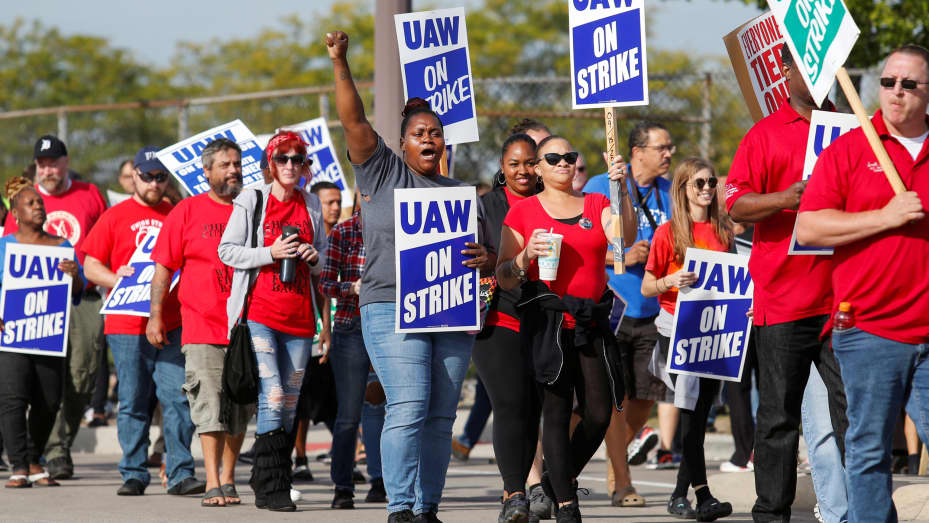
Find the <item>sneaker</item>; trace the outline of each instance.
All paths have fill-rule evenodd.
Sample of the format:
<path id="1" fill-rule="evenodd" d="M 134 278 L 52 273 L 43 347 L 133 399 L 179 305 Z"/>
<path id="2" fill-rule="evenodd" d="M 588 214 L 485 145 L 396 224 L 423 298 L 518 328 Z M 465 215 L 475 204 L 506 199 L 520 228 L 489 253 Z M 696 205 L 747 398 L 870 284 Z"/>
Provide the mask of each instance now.
<path id="1" fill-rule="evenodd" d="M 649 427 L 644 427 L 637 435 L 630 444 L 627 449 L 627 461 L 629 465 L 639 465 L 645 462 L 648 454 L 659 442 L 659 437 L 658 433 Z"/>
<path id="2" fill-rule="evenodd" d="M 367 503 L 386 503 L 388 500 L 386 492 L 382 478 L 375 478 L 371 480 L 371 486 L 366 496 L 365 501 Z"/>
<path id="3" fill-rule="evenodd" d="M 697 506 L 696 511 L 696 520 L 702 522 L 711 522 L 723 517 L 731 515 L 732 511 L 732 507 L 730 503 L 726 502 L 721 502 L 714 498 L 710 498 Z"/>
<path id="4" fill-rule="evenodd" d="M 56 480 L 67 480 L 73 478 L 73 465 L 67 457 L 59 457 L 49 460 L 46 464 L 45 468 L 51 479 Z"/>
<path id="5" fill-rule="evenodd" d="M 292 473 L 292 478 L 294 481 L 313 482 L 314 478 L 312 473 L 308 466 L 308 459 L 305 457 L 296 457 L 294 467 Z"/>
<path id="6" fill-rule="evenodd" d="M 553 502 L 545 493 L 541 484 L 536 484 L 529 487 L 529 506 L 530 516 L 534 516 L 541 520 L 547 520 L 552 518 Z"/>
<path id="7" fill-rule="evenodd" d="M 667 451 L 659 450 L 657 454 L 646 464 L 646 469 L 657 470 L 677 469 L 677 463 L 675 463 L 673 454 Z"/>
<path id="8" fill-rule="evenodd" d="M 429 511 L 418 514 L 414 517 L 413 522 L 416 523 L 442 523 L 442 521 L 438 519 L 434 511 Z"/>
<path id="9" fill-rule="evenodd" d="M 146 487 L 141 481 L 133 478 L 126 481 L 117 491 L 117 495 L 122 496 L 139 496 L 143 495 Z"/>
<path id="10" fill-rule="evenodd" d="M 529 504 L 525 494 L 519 492 L 504 501 L 498 519 L 498 523 L 527 523 L 529 516 Z"/>
<path id="11" fill-rule="evenodd" d="M 696 519 L 696 514 L 689 501 L 686 497 L 679 497 L 675 498 L 671 498 L 668 503 L 667 508 L 668 513 L 679 519 Z"/>
<path id="12" fill-rule="evenodd" d="M 353 499 L 354 495 L 352 491 L 336 488 L 333 500 L 331 504 L 331 508 L 336 509 L 355 509 Z"/>
<path id="13" fill-rule="evenodd" d="M 193 477 L 187 477 L 171 487 L 166 491 L 170 495 L 186 496 L 193 495 L 204 494 L 206 489 L 206 483 Z"/>
<path id="14" fill-rule="evenodd" d="M 739 466 L 730 461 L 725 461 L 720 466 L 720 471 L 725 472 L 750 472 L 754 470 L 753 462 L 748 461 L 745 466 Z"/>
<path id="15" fill-rule="evenodd" d="M 388 523 L 412 523 L 415 517 L 410 509 L 406 509 L 401 511 L 390 513 L 387 520 Z"/>
<path id="16" fill-rule="evenodd" d="M 457 439 L 459 438 L 452 438 L 452 456 L 456 459 L 460 461 L 468 461 L 471 448 L 466 446 Z"/>
<path id="17" fill-rule="evenodd" d="M 578 504 L 575 500 L 558 508 L 558 511 L 556 517 L 556 523 L 581 523 L 582 520 Z"/>

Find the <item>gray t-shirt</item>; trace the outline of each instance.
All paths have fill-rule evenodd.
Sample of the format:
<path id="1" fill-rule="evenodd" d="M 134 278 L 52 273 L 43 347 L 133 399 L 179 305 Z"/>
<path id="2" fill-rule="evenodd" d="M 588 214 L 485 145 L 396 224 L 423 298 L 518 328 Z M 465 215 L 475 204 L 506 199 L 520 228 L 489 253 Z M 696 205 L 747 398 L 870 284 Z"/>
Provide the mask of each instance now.
<path id="1" fill-rule="evenodd" d="M 371 303 L 396 301 L 394 189 L 418 188 L 455 187 L 467 184 L 441 175 L 423 176 L 412 172 L 400 157 L 387 147 L 380 135 L 374 153 L 362 165 L 352 163 L 358 190 L 371 199 L 362 203 L 362 233 L 366 256 L 359 300 L 360 306 Z"/>

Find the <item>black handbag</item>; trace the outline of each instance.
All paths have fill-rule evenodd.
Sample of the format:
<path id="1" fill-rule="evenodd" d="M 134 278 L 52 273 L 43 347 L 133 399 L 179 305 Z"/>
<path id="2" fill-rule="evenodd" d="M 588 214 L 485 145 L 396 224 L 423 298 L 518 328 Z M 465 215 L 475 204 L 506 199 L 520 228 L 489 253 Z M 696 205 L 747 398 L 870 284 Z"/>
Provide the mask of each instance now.
<path id="1" fill-rule="evenodd" d="M 222 395 L 224 403 L 228 401 L 241 405 L 256 403 L 259 391 L 259 382 L 258 371 L 249 328 L 247 324 L 247 316 L 251 286 L 246 293 L 241 316 L 231 331 L 229 344 L 225 355 L 222 376 Z M 263 195 L 260 190 L 256 190 L 257 201 L 253 215 L 253 224 L 251 244 L 252 249 L 257 246 L 257 237 L 261 220 L 260 215 L 262 208 Z M 224 413 L 232 412 L 228 404 L 223 407 Z"/>

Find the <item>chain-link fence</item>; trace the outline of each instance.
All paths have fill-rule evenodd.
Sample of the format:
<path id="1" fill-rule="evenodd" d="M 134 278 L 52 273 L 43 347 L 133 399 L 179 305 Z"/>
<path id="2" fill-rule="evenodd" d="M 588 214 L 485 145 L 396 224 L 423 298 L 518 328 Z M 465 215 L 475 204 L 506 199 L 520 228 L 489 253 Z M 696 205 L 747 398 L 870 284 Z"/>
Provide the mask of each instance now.
<path id="1" fill-rule="evenodd" d="M 0 132 L 5 146 L 0 151 L 4 180 L 19 173 L 31 160 L 35 138 L 46 133 L 56 133 L 68 143 L 73 169 L 101 187 L 116 187 L 116 168 L 121 160 L 132 156 L 142 145 L 166 145 L 239 117 L 255 134 L 272 133 L 275 128 L 321 116 L 329 118 L 333 141 L 345 168 L 344 137 L 334 111 L 331 84 L 304 88 L 211 97 L 85 106 L 71 106 L 0 113 Z M 471 182 L 489 181 L 499 163 L 500 146 L 514 124 L 525 117 L 543 121 L 554 133 L 568 138 L 585 157 L 591 174 L 606 170 L 600 152 L 605 149 L 602 110 L 571 110 L 571 85 L 568 77 L 508 77 L 475 79 L 474 88 L 481 141 L 457 146 L 454 162 L 455 176 Z M 696 155 L 711 159 L 722 174 L 726 173 L 739 142 L 752 123 L 734 75 L 726 71 L 649 76 L 649 106 L 621 108 L 618 128 L 622 145 L 633 123 L 645 118 L 663 122 L 669 129 L 678 148 L 677 157 Z M 853 71 L 861 76 L 863 102 L 871 109 L 876 108 L 876 70 Z M 373 117 L 373 84 L 366 82 L 358 85 L 369 115 Z M 625 145 L 620 151 L 628 155 Z"/>

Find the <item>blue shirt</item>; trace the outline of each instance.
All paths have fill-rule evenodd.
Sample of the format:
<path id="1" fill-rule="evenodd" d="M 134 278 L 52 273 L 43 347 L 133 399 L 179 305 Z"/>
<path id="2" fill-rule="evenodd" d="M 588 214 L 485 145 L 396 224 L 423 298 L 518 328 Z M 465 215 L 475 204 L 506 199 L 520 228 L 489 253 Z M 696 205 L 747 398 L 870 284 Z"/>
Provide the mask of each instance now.
<path id="1" fill-rule="evenodd" d="M 656 178 L 656 190 L 649 191 L 650 187 L 638 187 L 631 175 L 627 179 L 627 188 L 635 207 L 638 220 L 637 235 L 634 241 L 646 240 L 650 242 L 655 232 L 644 211 L 639 205 L 635 192 L 636 188 L 643 197 L 647 196 L 644 202 L 658 226 L 668 221 L 671 215 L 670 182 L 662 177 Z M 643 263 L 626 267 L 626 274 L 616 275 L 612 266 L 607 266 L 607 273 L 610 287 L 627 301 L 625 315 L 634 318 L 646 318 L 658 315 L 659 307 L 657 297 L 645 298 L 641 293 L 645 264 Z M 605 173 L 590 178 L 584 188 L 583 192 L 600 193 L 609 196 L 609 177 Z"/>
<path id="2" fill-rule="evenodd" d="M 0 237 L 0 286 L 2 286 L 2 277 L 4 268 L 3 263 L 5 256 L 6 247 L 8 243 L 19 243 L 14 234 L 7 234 L 7 235 Z M 72 285 L 80 285 L 81 290 L 87 286 L 87 281 L 84 275 L 82 266 L 78 263 L 78 273 L 79 278 L 72 282 Z M 73 247 L 67 239 L 61 244 L 58 246 L 62 247 Z M 72 303 L 77 304 L 80 302 L 80 294 L 72 299 Z"/>

